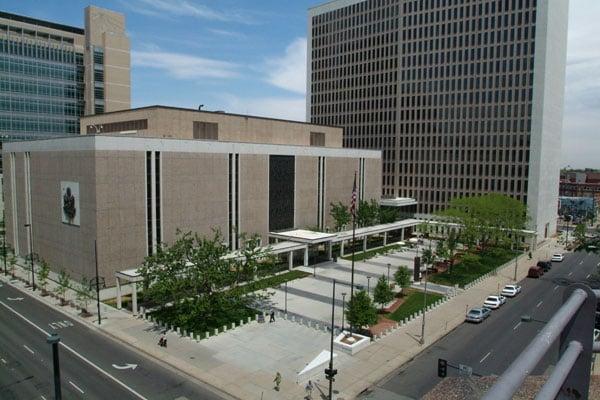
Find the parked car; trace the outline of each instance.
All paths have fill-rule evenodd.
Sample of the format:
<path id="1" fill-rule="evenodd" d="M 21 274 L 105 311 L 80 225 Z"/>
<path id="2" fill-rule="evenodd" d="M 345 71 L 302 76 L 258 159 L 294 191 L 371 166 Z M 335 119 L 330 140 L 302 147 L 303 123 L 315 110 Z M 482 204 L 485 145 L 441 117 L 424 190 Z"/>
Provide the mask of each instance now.
<path id="1" fill-rule="evenodd" d="M 506 298 L 503 296 L 488 296 L 484 302 L 484 304 L 483 302 L 484 307 L 492 309 L 497 309 L 501 306 L 506 302 Z"/>
<path id="2" fill-rule="evenodd" d="M 470 322 L 480 323 L 481 322 L 485 319 L 491 314 L 491 310 L 489 308 L 483 307 L 477 307 L 470 310 L 469 311 L 466 315 L 465 321 Z"/>
<path id="3" fill-rule="evenodd" d="M 542 275 L 543 277 L 544 272 L 543 268 L 538 266 L 533 266 L 529 268 L 527 277 L 528 276 L 530 278 L 540 278 Z"/>
<path id="4" fill-rule="evenodd" d="M 514 297 L 521 292 L 521 286 L 517 285 L 506 285 L 501 292 L 501 295 L 507 297 Z"/>
<path id="5" fill-rule="evenodd" d="M 550 261 L 538 261 L 537 266 L 542 267 L 544 271 L 544 272 L 548 272 L 552 267 L 552 262 Z"/>
<path id="6" fill-rule="evenodd" d="M 552 262 L 562 262 L 564 259 L 564 255 L 561 253 L 557 253 L 553 255 L 551 259 Z"/>

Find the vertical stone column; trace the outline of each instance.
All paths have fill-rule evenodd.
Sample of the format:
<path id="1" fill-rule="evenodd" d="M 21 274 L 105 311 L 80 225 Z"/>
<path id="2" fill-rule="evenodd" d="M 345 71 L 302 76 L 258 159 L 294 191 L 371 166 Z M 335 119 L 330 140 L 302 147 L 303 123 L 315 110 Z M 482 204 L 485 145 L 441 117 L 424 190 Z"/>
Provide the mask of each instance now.
<path id="1" fill-rule="evenodd" d="M 138 311 L 137 306 L 137 285 L 134 281 L 132 284 L 132 311 L 133 315 L 137 315 Z"/>
<path id="2" fill-rule="evenodd" d="M 363 239 L 363 252 L 366 252 L 367 248 L 367 240 L 368 236 L 366 234 Z"/>
<path id="3" fill-rule="evenodd" d="M 387 232 L 384 232 L 383 237 L 383 246 L 386 246 L 387 244 Z"/>
<path id="4" fill-rule="evenodd" d="M 292 251 L 290 251 L 288 257 L 288 269 L 291 270 L 293 269 L 293 260 L 294 252 Z"/>
<path id="5" fill-rule="evenodd" d="M 344 249 L 345 245 L 345 241 L 343 239 L 340 243 L 340 257 L 343 257 L 345 254 Z"/>
<path id="6" fill-rule="evenodd" d="M 327 245 L 328 249 L 328 259 L 331 261 L 333 259 L 332 254 L 332 250 L 333 244 L 330 240 Z"/>
<path id="7" fill-rule="evenodd" d="M 304 251 L 304 257 L 303 264 L 306 268 L 309 264 L 309 258 L 308 243 Z"/>
<path id="8" fill-rule="evenodd" d="M 122 307 L 122 293 L 120 279 L 118 276 L 116 279 L 116 287 L 117 305 L 117 309 L 121 309 Z"/>

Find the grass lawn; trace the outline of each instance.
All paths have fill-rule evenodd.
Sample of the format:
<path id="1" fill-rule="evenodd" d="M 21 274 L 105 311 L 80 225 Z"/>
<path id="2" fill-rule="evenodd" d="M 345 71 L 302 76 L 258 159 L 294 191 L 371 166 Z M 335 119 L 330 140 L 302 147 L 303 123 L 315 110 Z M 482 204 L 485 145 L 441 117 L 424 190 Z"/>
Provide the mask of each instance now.
<path id="1" fill-rule="evenodd" d="M 360 261 L 364 260 L 369 259 L 378 255 L 385 254 L 393 250 L 399 249 L 403 246 L 396 244 L 391 244 L 393 245 L 388 245 L 380 248 L 368 250 L 365 252 L 356 252 L 354 256 L 354 261 Z M 351 262 L 352 258 L 352 254 L 346 256 L 340 257 Z"/>
<path id="2" fill-rule="evenodd" d="M 394 312 L 387 315 L 388 318 L 399 322 L 404 319 L 423 309 L 424 296 L 424 292 L 414 289 L 404 289 L 405 293 L 404 302 Z M 443 298 L 443 296 L 437 293 L 427 292 L 427 306 L 428 306 Z"/>
<path id="3" fill-rule="evenodd" d="M 453 286 L 457 284 L 462 287 L 471 282 L 513 259 L 519 254 L 511 251 L 489 251 L 478 254 L 481 258 L 478 262 L 467 265 L 461 261 L 452 267 L 451 272 L 447 271 L 443 273 L 431 275 L 429 281 L 444 285 Z"/>

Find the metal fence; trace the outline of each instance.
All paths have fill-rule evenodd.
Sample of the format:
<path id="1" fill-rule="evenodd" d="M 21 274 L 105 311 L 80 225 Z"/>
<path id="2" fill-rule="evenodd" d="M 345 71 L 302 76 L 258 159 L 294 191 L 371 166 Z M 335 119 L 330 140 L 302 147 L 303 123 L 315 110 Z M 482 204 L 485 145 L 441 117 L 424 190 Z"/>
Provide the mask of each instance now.
<path id="1" fill-rule="evenodd" d="M 556 341 L 560 339 L 560 357 L 553 371 L 537 395 L 535 399 L 588 399 L 592 358 L 592 352 L 600 352 L 600 348 L 593 340 L 596 306 L 600 295 L 600 291 L 594 290 L 583 284 L 570 285 L 565 291 L 562 306 L 519 356 L 512 363 L 485 395 L 484 400 L 510 400 L 518 390 L 527 376 L 531 374 L 535 367 Z"/>

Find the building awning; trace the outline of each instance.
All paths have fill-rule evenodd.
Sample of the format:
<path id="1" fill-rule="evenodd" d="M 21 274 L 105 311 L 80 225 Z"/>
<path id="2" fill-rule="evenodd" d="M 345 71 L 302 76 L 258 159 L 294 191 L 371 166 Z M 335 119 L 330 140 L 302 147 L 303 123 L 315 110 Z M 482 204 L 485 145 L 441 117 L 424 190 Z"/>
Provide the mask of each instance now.
<path id="1" fill-rule="evenodd" d="M 391 223 L 385 224 L 381 224 L 367 227 L 357 228 L 355 231 L 355 237 L 358 238 L 397 230 L 411 227 L 416 226 L 422 223 L 423 221 L 416 219 L 404 219 L 406 220 L 396 221 Z M 352 239 L 353 233 L 352 229 L 347 231 L 337 232 L 335 240 L 334 238 L 333 243 L 347 240 Z"/>
<path id="2" fill-rule="evenodd" d="M 317 232 L 308 230 L 300 229 L 287 231 L 279 232 L 270 232 L 269 235 L 270 237 L 278 239 L 282 239 L 296 243 L 315 244 L 327 242 L 331 242 L 337 235 L 334 233 L 329 233 Z"/>
<path id="3" fill-rule="evenodd" d="M 379 201 L 381 206 L 396 207 L 402 207 L 416 205 L 417 203 L 416 199 L 410 198 L 400 197 L 397 197 L 393 198 L 383 198 Z"/>

